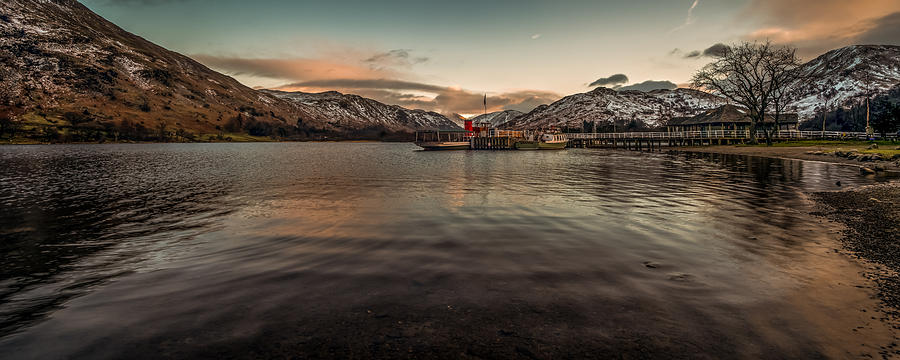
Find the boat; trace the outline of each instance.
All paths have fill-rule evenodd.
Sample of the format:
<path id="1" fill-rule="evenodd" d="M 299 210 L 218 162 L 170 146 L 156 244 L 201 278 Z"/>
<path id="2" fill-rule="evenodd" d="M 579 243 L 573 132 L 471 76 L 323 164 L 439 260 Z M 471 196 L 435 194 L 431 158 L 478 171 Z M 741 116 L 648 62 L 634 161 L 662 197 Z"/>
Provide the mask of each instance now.
<path id="1" fill-rule="evenodd" d="M 468 139 L 468 134 L 466 131 L 452 130 L 424 130 L 416 132 L 416 137 L 415 144 L 425 150 L 466 150 L 470 148 L 470 143 Z"/>
<path id="2" fill-rule="evenodd" d="M 436 141 L 434 142 L 417 142 L 416 145 L 423 148 L 425 150 L 465 150 L 469 149 L 470 145 L 468 141 L 463 142 L 459 141 Z"/>
<path id="3" fill-rule="evenodd" d="M 536 140 L 524 140 L 516 142 L 515 147 L 518 150 L 554 150 L 563 149 L 567 146 L 568 140 L 564 134 L 545 133 L 540 135 Z"/>

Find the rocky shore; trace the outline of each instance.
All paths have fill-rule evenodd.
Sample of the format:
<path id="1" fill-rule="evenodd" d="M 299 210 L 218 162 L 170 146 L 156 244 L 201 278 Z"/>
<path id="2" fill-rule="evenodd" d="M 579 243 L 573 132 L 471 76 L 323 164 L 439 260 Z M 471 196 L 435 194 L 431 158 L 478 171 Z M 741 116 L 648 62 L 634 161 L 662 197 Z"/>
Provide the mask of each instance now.
<path id="1" fill-rule="evenodd" d="M 879 285 L 879 297 L 887 307 L 881 310 L 900 321 L 900 258 L 900 181 L 841 191 L 812 193 L 812 197 L 820 206 L 820 215 L 843 224 L 845 228 L 842 240 L 844 246 L 854 256 L 867 260 L 875 265 L 867 276 Z"/>

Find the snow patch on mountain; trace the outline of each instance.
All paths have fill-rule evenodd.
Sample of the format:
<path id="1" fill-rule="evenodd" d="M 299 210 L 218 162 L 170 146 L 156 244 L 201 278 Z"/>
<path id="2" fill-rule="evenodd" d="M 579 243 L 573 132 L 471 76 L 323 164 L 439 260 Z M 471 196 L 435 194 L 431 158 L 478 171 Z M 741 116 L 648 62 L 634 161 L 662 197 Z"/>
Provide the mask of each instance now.
<path id="1" fill-rule="evenodd" d="M 337 128 L 352 129 L 361 129 L 378 127 L 394 131 L 411 131 L 427 129 L 461 129 L 458 125 L 443 115 L 423 110 L 411 110 L 395 105 L 387 105 L 374 100 L 351 94 L 344 94 L 334 91 L 320 93 L 286 92 L 271 90 L 262 90 L 267 93 L 292 102 L 315 118 L 328 123 Z"/>
<path id="2" fill-rule="evenodd" d="M 479 115 L 470 119 L 475 123 L 489 122 L 492 127 L 501 127 L 502 125 L 514 120 L 519 117 L 525 115 L 523 112 L 515 110 L 505 110 Z"/>
<path id="3" fill-rule="evenodd" d="M 528 113 L 518 117 L 507 123 L 504 127 L 517 128 L 570 127 L 580 127 L 586 122 L 593 122 L 599 124 L 615 121 L 639 121 L 651 127 L 662 126 L 664 122 L 673 117 L 692 116 L 706 110 L 715 108 L 725 104 L 724 99 L 707 93 L 691 89 L 655 90 L 649 92 L 633 91 L 619 91 L 601 87 L 589 92 L 571 95 L 549 105 L 542 105 Z"/>
<path id="4" fill-rule="evenodd" d="M 900 46 L 878 45 L 854 45 L 830 51 L 804 64 L 801 69 L 806 79 L 797 85 L 802 94 L 796 102 L 789 107 L 788 111 L 798 113 L 801 120 L 807 120 L 815 116 L 817 112 L 824 110 L 833 110 L 839 107 L 849 107 L 863 102 L 867 96 L 872 97 L 882 94 L 900 83 Z"/>

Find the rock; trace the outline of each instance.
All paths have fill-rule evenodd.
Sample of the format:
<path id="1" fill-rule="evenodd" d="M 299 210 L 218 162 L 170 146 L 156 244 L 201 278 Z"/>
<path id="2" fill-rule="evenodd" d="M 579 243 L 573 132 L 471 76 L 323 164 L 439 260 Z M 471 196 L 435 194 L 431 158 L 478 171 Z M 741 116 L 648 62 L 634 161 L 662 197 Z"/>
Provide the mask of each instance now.
<path id="1" fill-rule="evenodd" d="M 882 172 L 886 170 L 885 166 L 881 164 L 877 164 L 874 166 L 874 170 L 878 172 Z"/>
<path id="2" fill-rule="evenodd" d="M 876 173 L 875 171 L 869 168 L 865 167 L 860 167 L 860 174 L 863 175 L 872 175 Z"/>
<path id="3" fill-rule="evenodd" d="M 872 149 L 878 149 L 878 144 L 872 144 L 867 148 L 871 150 Z"/>

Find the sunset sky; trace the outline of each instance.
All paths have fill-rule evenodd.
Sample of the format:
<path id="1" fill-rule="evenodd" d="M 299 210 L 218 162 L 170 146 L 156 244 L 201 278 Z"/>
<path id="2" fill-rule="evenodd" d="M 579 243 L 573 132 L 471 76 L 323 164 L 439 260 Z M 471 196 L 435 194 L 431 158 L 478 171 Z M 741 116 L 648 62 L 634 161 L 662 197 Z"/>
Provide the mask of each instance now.
<path id="1" fill-rule="evenodd" d="M 850 44 L 900 44 L 900 0 L 837 1 L 833 0 L 699 0 L 557 1 L 541 0 L 487 1 L 465 0 L 435 2 L 404 0 L 397 1 L 155 0 L 81 0 L 85 5 L 123 28 L 170 49 L 186 54 L 214 69 L 230 75 L 249 86 L 313 92 L 334 90 L 366 96 L 387 103 L 448 113 L 480 114 L 482 95 L 487 92 L 490 110 L 511 109 L 527 111 L 538 105 L 599 86 L 650 89 L 686 83 L 693 72 L 710 60 L 703 53 L 717 44 L 765 38 L 797 46 L 805 60 L 828 50 Z"/>

